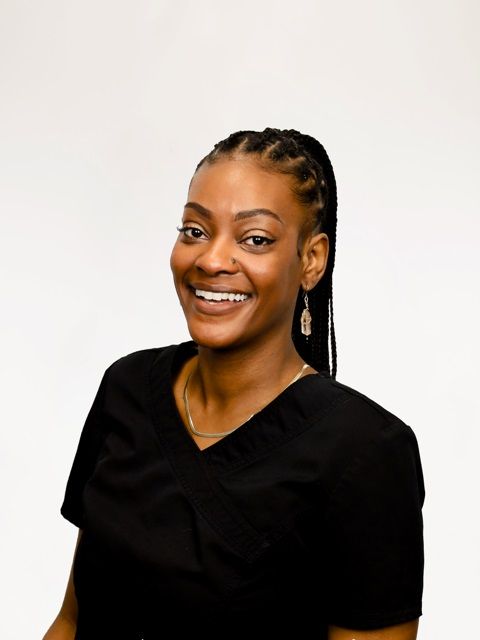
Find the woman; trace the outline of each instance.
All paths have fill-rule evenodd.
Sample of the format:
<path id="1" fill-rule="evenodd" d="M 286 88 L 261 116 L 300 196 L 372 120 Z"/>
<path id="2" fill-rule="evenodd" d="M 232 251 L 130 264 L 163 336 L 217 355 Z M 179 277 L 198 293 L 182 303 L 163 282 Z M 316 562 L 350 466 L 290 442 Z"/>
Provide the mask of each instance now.
<path id="1" fill-rule="evenodd" d="M 191 181 L 179 233 L 171 255 L 171 270 L 191 339 L 178 344 L 141 350 L 121 357 L 106 369 L 82 432 L 61 508 L 63 516 L 79 527 L 79 540 L 62 609 L 44 639 L 158 639 L 167 630 L 207 633 L 210 637 L 285 632 L 334 640 L 368 639 L 411 640 L 416 638 L 423 586 L 423 476 L 416 438 L 411 428 L 375 401 L 336 380 L 336 355 L 332 300 L 332 282 L 336 237 L 336 186 L 331 164 L 321 143 L 296 131 L 267 128 L 263 132 L 238 131 L 219 143 L 199 163 Z"/>

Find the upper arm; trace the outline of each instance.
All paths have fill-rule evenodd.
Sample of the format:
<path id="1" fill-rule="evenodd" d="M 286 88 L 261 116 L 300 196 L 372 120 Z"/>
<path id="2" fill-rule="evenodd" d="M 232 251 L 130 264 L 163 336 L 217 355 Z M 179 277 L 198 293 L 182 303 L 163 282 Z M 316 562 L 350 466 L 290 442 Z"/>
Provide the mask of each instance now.
<path id="1" fill-rule="evenodd" d="M 418 617 L 417 619 L 397 625 L 373 630 L 356 630 L 343 628 L 334 626 L 330 626 L 328 632 L 328 640 L 416 640 L 419 623 Z"/>

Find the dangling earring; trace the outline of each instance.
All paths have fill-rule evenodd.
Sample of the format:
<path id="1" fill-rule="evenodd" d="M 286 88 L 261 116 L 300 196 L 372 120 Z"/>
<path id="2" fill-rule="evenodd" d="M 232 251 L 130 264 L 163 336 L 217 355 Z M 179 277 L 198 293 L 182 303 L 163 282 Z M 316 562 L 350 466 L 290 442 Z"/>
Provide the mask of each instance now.
<path id="1" fill-rule="evenodd" d="M 312 333 L 311 326 L 312 318 L 309 310 L 308 301 L 308 296 L 306 288 L 305 290 L 304 299 L 305 307 L 302 312 L 301 317 L 301 331 L 306 337 L 307 342 L 308 340 L 308 336 Z"/>

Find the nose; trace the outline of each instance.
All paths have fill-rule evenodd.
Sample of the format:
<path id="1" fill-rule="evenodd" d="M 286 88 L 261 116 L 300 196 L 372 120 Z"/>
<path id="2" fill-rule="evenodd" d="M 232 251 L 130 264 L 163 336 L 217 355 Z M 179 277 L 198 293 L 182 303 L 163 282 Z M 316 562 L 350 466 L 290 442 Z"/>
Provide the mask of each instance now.
<path id="1" fill-rule="evenodd" d="M 226 239 L 217 238 L 204 244 L 195 261 L 195 266 L 210 275 L 220 272 L 235 273 L 238 268 L 237 262 L 233 263 L 232 259 L 236 245 L 234 245 Z"/>

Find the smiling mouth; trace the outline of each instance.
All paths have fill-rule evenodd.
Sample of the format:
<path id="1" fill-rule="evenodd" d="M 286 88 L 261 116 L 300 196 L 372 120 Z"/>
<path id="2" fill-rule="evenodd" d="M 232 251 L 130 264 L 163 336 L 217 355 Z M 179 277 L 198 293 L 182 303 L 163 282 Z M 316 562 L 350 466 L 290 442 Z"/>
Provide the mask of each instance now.
<path id="1" fill-rule="evenodd" d="M 230 292 L 216 292 L 198 289 L 190 287 L 191 291 L 195 294 L 196 298 L 209 303 L 213 305 L 221 303 L 228 302 L 238 303 L 243 302 L 251 297 L 249 294 L 238 293 Z"/>

